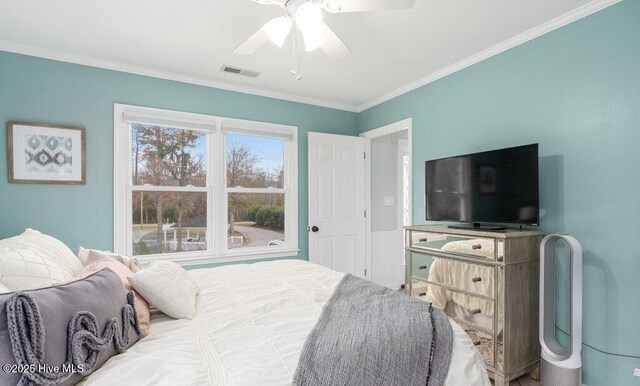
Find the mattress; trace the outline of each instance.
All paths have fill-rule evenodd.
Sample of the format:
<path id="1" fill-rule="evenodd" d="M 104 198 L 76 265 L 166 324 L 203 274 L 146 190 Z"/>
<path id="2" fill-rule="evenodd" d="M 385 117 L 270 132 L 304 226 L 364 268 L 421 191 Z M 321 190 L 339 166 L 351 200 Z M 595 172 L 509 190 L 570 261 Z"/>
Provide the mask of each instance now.
<path id="1" fill-rule="evenodd" d="M 324 306 L 344 274 L 308 262 L 297 260 L 281 260 L 249 265 L 242 264 L 190 271 L 201 290 L 198 300 L 198 315 L 192 320 L 174 320 L 162 314 L 153 314 L 150 334 L 125 352 L 112 358 L 81 383 L 89 385 L 290 385 L 306 337 L 317 321 Z M 451 322 L 454 335 L 451 363 L 445 386 L 490 385 L 484 363 L 467 334 L 456 322 Z"/>

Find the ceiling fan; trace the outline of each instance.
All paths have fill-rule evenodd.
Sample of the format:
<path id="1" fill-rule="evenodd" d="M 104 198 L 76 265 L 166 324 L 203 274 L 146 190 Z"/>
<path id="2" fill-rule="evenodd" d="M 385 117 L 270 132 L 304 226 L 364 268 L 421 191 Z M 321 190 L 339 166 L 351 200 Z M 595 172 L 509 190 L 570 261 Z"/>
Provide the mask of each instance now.
<path id="1" fill-rule="evenodd" d="M 267 5 L 278 5 L 286 11 L 286 15 L 271 20 L 235 49 L 234 53 L 242 55 L 250 55 L 270 40 L 279 47 L 283 46 L 294 25 L 300 32 L 304 41 L 305 51 L 310 52 L 320 48 L 330 57 L 342 57 L 350 54 L 350 50 L 331 29 L 323 22 L 323 10 L 332 13 L 360 12 L 369 11 L 408 9 L 413 7 L 417 0 L 252 0 L 260 4 Z"/>

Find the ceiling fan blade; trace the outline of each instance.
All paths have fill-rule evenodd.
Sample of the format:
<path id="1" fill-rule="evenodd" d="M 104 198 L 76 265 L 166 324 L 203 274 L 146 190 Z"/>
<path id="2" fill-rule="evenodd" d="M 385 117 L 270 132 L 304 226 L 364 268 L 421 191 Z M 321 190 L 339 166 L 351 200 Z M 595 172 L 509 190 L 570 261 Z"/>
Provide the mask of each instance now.
<path id="1" fill-rule="evenodd" d="M 250 55 L 254 53 L 261 47 L 266 44 L 269 40 L 268 36 L 263 27 L 261 28 L 255 33 L 245 41 L 236 48 L 233 52 L 240 55 Z"/>
<path id="2" fill-rule="evenodd" d="M 268 41 L 270 40 L 274 42 L 277 46 L 282 47 L 286 38 L 289 34 L 292 26 L 292 22 L 290 18 L 286 17 L 280 17 L 271 20 L 267 23 L 249 38 L 234 50 L 234 53 L 242 55 L 251 55 Z"/>
<path id="3" fill-rule="evenodd" d="M 324 23 L 321 27 L 323 35 L 326 37 L 326 41 L 320 48 L 329 56 L 333 58 L 341 58 L 349 55 L 351 52 L 350 50 L 333 31 L 333 30 Z"/>
<path id="4" fill-rule="evenodd" d="M 386 10 L 392 10 L 411 9 L 415 4 L 417 0 L 328 0 L 324 8 L 329 12 L 333 13 L 356 12 Z"/>

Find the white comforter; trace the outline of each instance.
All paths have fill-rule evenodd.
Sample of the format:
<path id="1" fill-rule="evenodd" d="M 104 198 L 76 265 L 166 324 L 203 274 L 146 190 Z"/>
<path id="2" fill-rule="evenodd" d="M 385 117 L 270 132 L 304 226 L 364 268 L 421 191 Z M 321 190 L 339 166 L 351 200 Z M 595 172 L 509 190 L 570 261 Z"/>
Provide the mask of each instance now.
<path id="1" fill-rule="evenodd" d="M 306 337 L 318 319 L 323 307 L 344 274 L 300 260 L 283 260 L 249 265 L 234 265 L 190 271 L 201 289 L 197 317 L 192 320 L 174 320 L 162 314 L 153 315 L 150 335 L 136 344 L 123 354 L 114 357 L 83 382 L 90 385 L 290 385 Z M 446 386 L 490 385 L 482 359 L 467 335 L 460 326 L 452 322 L 454 337 L 452 360 L 446 382 Z"/>

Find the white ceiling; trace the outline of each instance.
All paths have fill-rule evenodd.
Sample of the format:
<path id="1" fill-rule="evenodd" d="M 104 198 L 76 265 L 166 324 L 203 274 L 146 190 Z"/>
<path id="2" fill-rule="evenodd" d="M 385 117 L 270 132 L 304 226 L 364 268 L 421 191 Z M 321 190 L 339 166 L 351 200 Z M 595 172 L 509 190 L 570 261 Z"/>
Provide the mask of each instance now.
<path id="1" fill-rule="evenodd" d="M 260 5 L 248 0 L 1 0 L 0 5 L 0 50 L 24 51 L 21 45 L 46 49 L 77 56 L 164 71 L 170 77 L 184 76 L 189 81 L 225 86 L 222 82 L 242 86 L 237 89 L 291 99 L 337 107 L 357 111 L 411 83 L 449 68 L 454 64 L 564 15 L 574 10 L 582 16 L 615 2 L 610 0 L 419 0 L 412 10 L 338 14 L 325 14 L 325 20 L 350 48 L 353 54 L 343 59 L 330 59 L 320 50 L 302 56 L 300 65 L 304 78 L 298 82 L 288 72 L 295 66 L 291 51 L 291 36 L 282 50 L 270 43 L 252 56 L 239 56 L 232 53 L 233 49 L 270 19 L 284 14 L 280 7 Z M 261 72 L 260 78 L 252 79 L 219 72 L 223 63 Z M 564 23 L 557 20 L 552 23 L 554 29 Z"/>

